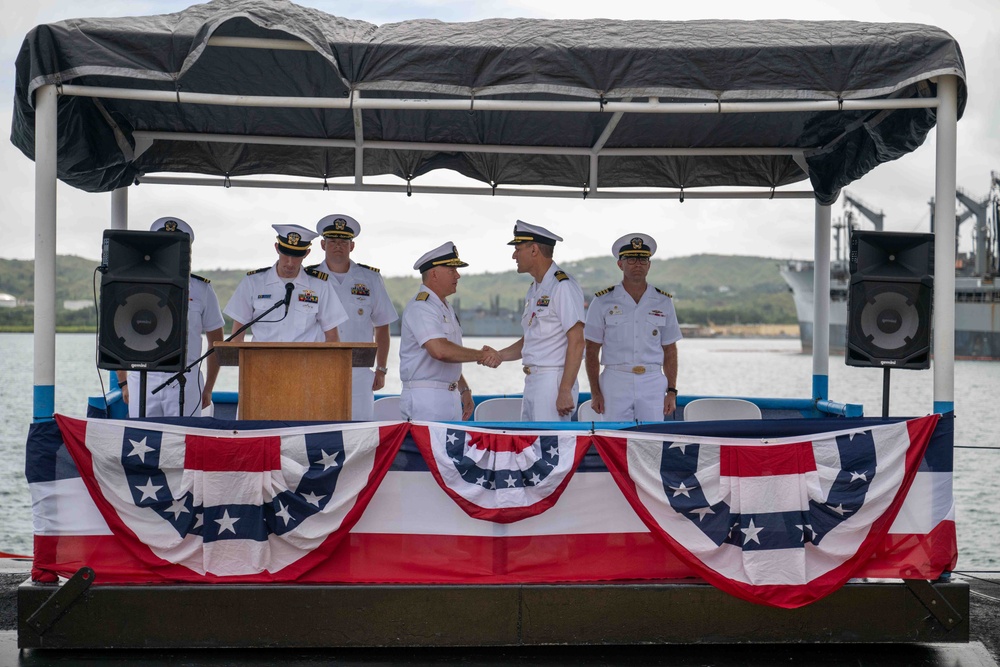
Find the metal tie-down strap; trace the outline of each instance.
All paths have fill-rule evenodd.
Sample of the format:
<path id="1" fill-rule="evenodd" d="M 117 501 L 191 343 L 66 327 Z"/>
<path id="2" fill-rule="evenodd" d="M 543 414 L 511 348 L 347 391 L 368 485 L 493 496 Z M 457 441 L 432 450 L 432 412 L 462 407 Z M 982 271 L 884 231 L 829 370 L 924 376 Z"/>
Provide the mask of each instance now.
<path id="1" fill-rule="evenodd" d="M 41 637 L 76 601 L 92 584 L 95 578 L 95 571 L 91 568 L 85 566 L 80 569 L 51 596 L 27 619 L 26 623 Z"/>
<path id="2" fill-rule="evenodd" d="M 946 630 L 950 631 L 964 619 L 936 589 L 929 581 L 921 579 L 907 579 L 903 581 L 907 587 Z"/>

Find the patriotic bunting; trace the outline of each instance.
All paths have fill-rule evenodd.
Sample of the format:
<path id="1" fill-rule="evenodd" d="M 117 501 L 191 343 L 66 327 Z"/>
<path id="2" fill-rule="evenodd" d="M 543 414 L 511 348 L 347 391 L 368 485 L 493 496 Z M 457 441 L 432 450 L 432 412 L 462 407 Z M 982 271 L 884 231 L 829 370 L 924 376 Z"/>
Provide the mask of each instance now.
<path id="1" fill-rule="evenodd" d="M 64 441 L 109 528 L 135 556 L 155 567 L 181 566 L 194 574 L 265 581 L 293 580 L 320 557 L 330 553 L 358 520 L 392 462 L 406 432 L 406 425 L 331 425 L 236 432 L 166 425 L 149 422 L 105 420 L 79 420 L 56 416 Z"/>
<path id="2" fill-rule="evenodd" d="M 832 592 L 856 574 L 886 535 L 917 472 L 938 415 L 904 422 L 789 439 L 761 440 L 727 439 L 663 434 L 607 432 L 594 434 L 594 443 L 627 498 L 646 525 L 707 581 L 736 596 L 754 602 L 788 608 L 803 606 Z"/>
<path id="3" fill-rule="evenodd" d="M 802 435 L 787 421 L 762 421 L 757 440 L 722 436 L 733 431 L 722 424 L 710 431 L 715 437 L 642 431 L 515 431 L 439 423 L 361 423 L 272 428 L 266 423 L 241 423 L 239 432 L 230 423 L 201 418 L 173 422 L 78 420 L 58 416 L 57 423 L 32 426 L 25 467 L 32 496 L 35 540 L 33 579 L 48 582 L 90 565 L 101 583 L 161 582 L 498 584 L 690 579 L 697 576 L 740 598 L 779 607 L 797 607 L 828 595 L 852 577 L 933 578 L 954 567 L 957 554 L 952 490 L 953 422 L 935 416 L 897 423 L 874 420 L 825 420 L 815 424 L 817 431 L 840 424 L 856 427 Z M 593 443 L 601 457 L 583 457 Z"/>
<path id="4" fill-rule="evenodd" d="M 540 514 L 554 505 L 565 488 L 590 444 L 590 436 L 572 432 L 533 432 L 523 431 L 469 430 L 453 425 L 434 423 L 414 423 L 410 431 L 436 481 L 455 502 L 471 517 L 498 523 L 509 523 Z"/>

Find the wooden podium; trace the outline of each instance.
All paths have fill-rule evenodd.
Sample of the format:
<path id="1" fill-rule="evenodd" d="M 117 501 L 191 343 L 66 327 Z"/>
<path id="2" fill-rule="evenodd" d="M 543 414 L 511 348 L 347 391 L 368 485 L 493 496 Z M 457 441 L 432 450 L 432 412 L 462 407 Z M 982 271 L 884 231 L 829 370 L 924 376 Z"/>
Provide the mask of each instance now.
<path id="1" fill-rule="evenodd" d="M 352 391 L 352 368 L 374 366 L 376 343 L 325 343 L 218 342 L 215 346 L 221 365 L 239 365 L 239 410 L 240 420 L 283 420 L 338 421 L 351 419 Z"/>

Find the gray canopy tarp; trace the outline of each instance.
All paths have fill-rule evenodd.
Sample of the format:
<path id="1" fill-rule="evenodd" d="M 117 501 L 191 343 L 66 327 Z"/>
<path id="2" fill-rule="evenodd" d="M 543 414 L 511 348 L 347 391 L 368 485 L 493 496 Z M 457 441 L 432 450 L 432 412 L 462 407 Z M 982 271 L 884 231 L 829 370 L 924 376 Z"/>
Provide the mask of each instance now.
<path id="1" fill-rule="evenodd" d="M 960 116 L 967 100 L 963 59 L 957 42 L 943 30 L 923 25 L 782 21 L 645 21 L 497 19 L 466 23 L 415 20 L 381 26 L 334 16 L 282 0 L 220 0 L 167 15 L 110 19 L 80 19 L 38 26 L 26 36 L 17 59 L 12 142 L 30 158 L 34 155 L 33 91 L 44 84 L 69 84 L 191 93 L 346 98 L 355 90 L 365 97 L 466 99 L 472 108 L 461 111 L 364 109 L 361 114 L 364 140 L 587 148 L 597 143 L 613 114 L 602 112 L 476 110 L 474 100 L 593 101 L 781 101 L 933 97 L 935 76 L 958 75 Z M 605 145 L 609 148 L 754 147 L 803 148 L 808 173 L 790 156 L 603 156 L 598 163 L 600 188 L 694 188 L 708 186 L 782 186 L 809 178 L 818 202 L 833 204 L 841 188 L 878 166 L 918 148 L 935 122 L 935 109 L 701 114 L 625 113 Z M 58 177 L 85 191 L 107 191 L 132 184 L 138 176 L 162 171 L 227 176 L 271 174 L 321 179 L 354 176 L 354 149 L 194 141 L 158 141 L 136 157 L 134 130 L 355 140 L 353 110 L 223 106 L 60 96 L 58 104 Z M 365 148 L 364 176 L 391 174 L 409 180 L 436 169 L 450 169 L 487 184 L 588 187 L 590 164 L 587 155 L 549 155 Z M 315 51 L 219 47 L 207 45 L 215 35 L 305 40 Z"/>

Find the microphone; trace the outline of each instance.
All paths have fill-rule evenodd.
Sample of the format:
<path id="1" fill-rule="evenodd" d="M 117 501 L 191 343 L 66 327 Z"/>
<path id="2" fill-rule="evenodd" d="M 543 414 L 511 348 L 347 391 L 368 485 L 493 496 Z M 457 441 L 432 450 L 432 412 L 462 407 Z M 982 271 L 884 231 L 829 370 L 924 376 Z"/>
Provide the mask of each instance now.
<path id="1" fill-rule="evenodd" d="M 284 300 L 285 309 L 285 313 L 287 314 L 291 299 L 291 296 L 294 289 L 294 284 L 290 282 L 285 284 L 285 291 L 286 289 Z"/>

